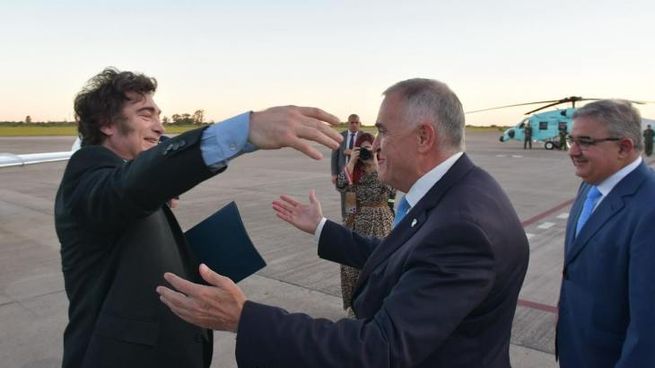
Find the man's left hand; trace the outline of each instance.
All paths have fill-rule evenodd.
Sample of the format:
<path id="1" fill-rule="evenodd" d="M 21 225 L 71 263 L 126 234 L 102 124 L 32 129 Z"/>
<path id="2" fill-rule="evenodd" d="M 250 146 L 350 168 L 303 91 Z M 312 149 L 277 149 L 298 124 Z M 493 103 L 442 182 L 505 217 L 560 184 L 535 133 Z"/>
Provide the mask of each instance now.
<path id="1" fill-rule="evenodd" d="M 165 273 L 164 277 L 172 286 L 175 290 L 170 289 L 164 286 L 158 286 L 156 290 L 160 296 L 160 300 L 169 307 L 171 311 L 187 322 L 204 328 L 236 332 L 243 307 L 246 297 L 239 287 L 229 278 L 216 273 L 201 263 L 199 270 L 202 277 L 209 285 L 202 285 L 190 282 L 171 273 Z"/>

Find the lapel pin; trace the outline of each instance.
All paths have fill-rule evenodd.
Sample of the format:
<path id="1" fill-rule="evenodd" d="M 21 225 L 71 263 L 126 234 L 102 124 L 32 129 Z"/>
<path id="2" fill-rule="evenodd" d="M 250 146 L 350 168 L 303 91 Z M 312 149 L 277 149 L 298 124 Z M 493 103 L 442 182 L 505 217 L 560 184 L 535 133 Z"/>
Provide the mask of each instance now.
<path id="1" fill-rule="evenodd" d="M 412 221 L 410 226 L 413 227 L 417 224 L 417 220 L 414 218 Z"/>

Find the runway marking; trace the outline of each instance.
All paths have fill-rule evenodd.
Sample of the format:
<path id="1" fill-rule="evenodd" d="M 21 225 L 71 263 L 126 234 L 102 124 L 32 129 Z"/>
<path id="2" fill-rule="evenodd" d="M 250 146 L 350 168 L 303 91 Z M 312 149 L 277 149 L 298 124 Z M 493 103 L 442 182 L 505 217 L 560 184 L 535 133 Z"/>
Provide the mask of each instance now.
<path id="1" fill-rule="evenodd" d="M 566 207 L 570 206 L 574 199 L 570 199 L 552 208 L 534 216 L 533 217 L 521 222 L 521 225 L 524 227 L 530 226 L 536 222 L 541 220 Z"/>
<path id="2" fill-rule="evenodd" d="M 558 313 L 558 309 L 556 306 L 552 306 L 540 303 L 519 299 L 517 304 L 524 307 L 542 311 L 551 313 L 556 314 Z"/>
<path id="3" fill-rule="evenodd" d="M 542 229 L 548 229 L 552 227 L 557 224 L 551 222 L 544 222 L 537 226 L 537 228 Z"/>
<path id="4" fill-rule="evenodd" d="M 568 212 L 564 212 L 557 216 L 558 219 L 568 219 L 569 215 L 569 213 Z"/>
<path id="5" fill-rule="evenodd" d="M 526 233 L 526 236 L 528 240 L 533 238 L 535 235 L 536 234 L 530 233 Z"/>
<path id="6" fill-rule="evenodd" d="M 529 226 L 571 205 L 574 200 L 574 197 L 550 209 L 536 215 L 526 220 L 521 222 L 521 223 L 524 228 Z M 557 307 L 527 300 L 523 299 L 519 299 L 517 304 L 524 307 L 533 309 L 549 313 L 557 314 Z M 558 215 L 562 217 L 562 214 Z M 568 212 L 567 215 L 568 218 Z"/>

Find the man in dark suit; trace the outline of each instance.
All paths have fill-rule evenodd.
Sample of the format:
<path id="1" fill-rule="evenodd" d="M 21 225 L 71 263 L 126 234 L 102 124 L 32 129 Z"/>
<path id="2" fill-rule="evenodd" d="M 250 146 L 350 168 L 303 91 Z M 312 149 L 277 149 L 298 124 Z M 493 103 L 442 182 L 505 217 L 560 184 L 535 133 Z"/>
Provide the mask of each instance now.
<path id="1" fill-rule="evenodd" d="M 655 367 L 655 174 L 643 161 L 641 154 L 643 148 L 640 113 L 627 101 L 615 100 L 600 100 L 586 105 L 575 112 L 569 152 L 577 175 L 583 180 L 571 210 L 566 232 L 563 277 L 560 295 L 556 345 L 561 368 Z"/>
<path id="2" fill-rule="evenodd" d="M 61 245 L 61 253 L 66 292 L 69 299 L 69 322 L 64 333 L 63 367 L 209 367 L 212 354 L 212 332 L 195 326 L 179 319 L 160 303 L 154 287 L 160 283 L 162 272 L 175 272 L 199 282 L 198 265 L 171 210 L 165 205 L 167 201 L 226 169 L 228 160 L 258 148 L 294 147 L 314 158 L 320 158 L 320 153 L 301 139 L 309 137 L 331 148 L 338 146 L 339 135 L 320 120 L 336 124 L 338 119 L 318 109 L 297 107 L 272 108 L 261 112 L 249 112 L 215 125 L 185 133 L 159 144 L 164 128 L 160 120 L 160 111 L 153 99 L 157 81 L 146 76 L 109 68 L 94 77 L 76 97 L 75 110 L 83 145 L 70 159 L 57 194 L 55 205 L 55 226 Z"/>
<path id="3" fill-rule="evenodd" d="M 336 186 L 336 180 L 338 175 L 349 161 L 351 151 L 354 146 L 361 127 L 360 117 L 356 114 L 351 114 L 348 118 L 348 129 L 342 132 L 341 133 L 343 139 L 338 148 L 332 151 L 331 158 L 331 176 L 332 184 Z M 345 194 L 341 191 L 341 212 L 343 221 L 345 221 L 346 216 L 345 201 Z"/>
<path id="4" fill-rule="evenodd" d="M 321 217 L 320 204 L 312 191 L 309 205 L 284 196 L 273 204 L 277 215 L 300 229 L 319 237 L 318 252 L 321 257 L 363 269 L 352 302 L 357 319 L 334 322 L 301 314 L 289 314 L 281 309 L 248 300 L 234 283 L 201 265 L 200 274 L 212 286 L 198 285 L 168 273 L 164 276 L 180 293 L 164 287 L 157 288 L 164 302 L 183 319 L 204 327 L 237 332 L 236 356 L 239 367 L 509 367 L 509 345 L 512 321 L 528 262 L 528 241 L 516 214 L 504 192 L 490 175 L 474 165 L 463 151 L 465 116 L 458 98 L 445 84 L 433 80 L 413 79 L 395 84 L 386 91 L 376 124 L 379 132 L 373 147 L 378 155 L 380 180 L 405 192 L 407 201 L 400 200 L 396 216 L 404 216 L 385 240 L 365 238 Z"/>

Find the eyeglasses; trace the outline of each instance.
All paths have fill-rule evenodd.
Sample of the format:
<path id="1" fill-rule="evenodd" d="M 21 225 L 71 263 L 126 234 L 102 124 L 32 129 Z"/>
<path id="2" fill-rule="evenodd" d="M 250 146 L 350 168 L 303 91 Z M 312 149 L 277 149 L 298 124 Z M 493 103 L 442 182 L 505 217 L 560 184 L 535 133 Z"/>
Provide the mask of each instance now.
<path id="1" fill-rule="evenodd" d="M 584 136 L 580 137 L 574 137 L 569 134 L 566 138 L 567 142 L 571 145 L 574 143 L 579 146 L 583 150 L 595 145 L 598 143 L 606 141 L 618 141 L 622 139 L 618 137 L 611 137 L 595 139 L 588 137 Z"/>

